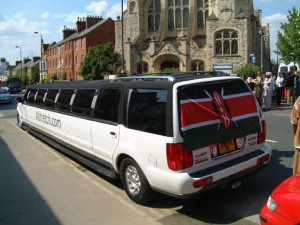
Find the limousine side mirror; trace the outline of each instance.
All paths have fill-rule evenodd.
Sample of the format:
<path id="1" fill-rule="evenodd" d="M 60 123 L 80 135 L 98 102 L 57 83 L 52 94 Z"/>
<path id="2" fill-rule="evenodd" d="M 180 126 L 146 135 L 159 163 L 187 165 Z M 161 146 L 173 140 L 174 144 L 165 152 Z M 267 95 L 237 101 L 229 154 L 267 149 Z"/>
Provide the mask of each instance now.
<path id="1" fill-rule="evenodd" d="M 15 101 L 18 103 L 23 103 L 23 98 L 21 97 L 17 97 L 16 99 L 15 97 Z"/>

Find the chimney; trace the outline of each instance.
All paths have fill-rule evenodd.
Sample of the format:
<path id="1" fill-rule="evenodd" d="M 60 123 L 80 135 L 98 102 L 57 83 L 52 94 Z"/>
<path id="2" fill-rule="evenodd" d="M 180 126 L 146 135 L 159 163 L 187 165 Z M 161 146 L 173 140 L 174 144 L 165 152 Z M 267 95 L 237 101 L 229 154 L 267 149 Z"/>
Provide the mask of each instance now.
<path id="1" fill-rule="evenodd" d="M 1 57 L 0 61 L 1 59 L 1 62 L 6 62 L 6 59 L 3 57 Z"/>
<path id="2" fill-rule="evenodd" d="M 36 57 L 33 57 L 33 61 L 34 63 L 41 59 L 42 58 L 38 56 L 34 56 Z"/>
<path id="3" fill-rule="evenodd" d="M 24 58 L 26 59 L 23 59 L 23 63 L 25 64 L 30 61 L 32 60 L 28 58 Z"/>
<path id="4" fill-rule="evenodd" d="M 89 14 L 86 18 L 86 28 L 89 28 L 97 23 L 102 20 L 104 19 L 101 17 L 93 16 L 89 16 Z"/>
<path id="5" fill-rule="evenodd" d="M 63 34 L 63 39 L 65 39 L 72 35 L 72 34 L 76 33 L 76 30 L 74 29 L 68 28 L 65 26 L 64 25 Z"/>
<path id="6" fill-rule="evenodd" d="M 84 30 L 86 29 L 86 24 L 84 18 L 82 18 L 82 19 L 78 17 L 77 20 L 76 24 L 77 28 L 77 33 L 79 33 Z"/>

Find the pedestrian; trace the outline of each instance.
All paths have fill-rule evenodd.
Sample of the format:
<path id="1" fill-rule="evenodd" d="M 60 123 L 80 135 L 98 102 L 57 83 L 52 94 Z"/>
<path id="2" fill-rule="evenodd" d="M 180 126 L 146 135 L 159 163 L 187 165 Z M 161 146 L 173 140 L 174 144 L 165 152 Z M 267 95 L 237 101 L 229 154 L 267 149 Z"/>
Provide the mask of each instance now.
<path id="1" fill-rule="evenodd" d="M 263 94 L 264 91 L 263 86 L 264 81 L 265 77 L 265 73 L 261 72 L 257 72 L 257 79 L 259 82 L 259 92 L 258 96 L 260 105 L 262 108 L 264 104 L 263 101 L 264 101 Z"/>
<path id="2" fill-rule="evenodd" d="M 294 72 L 295 76 L 295 99 L 297 99 L 300 95 L 300 71 L 296 71 Z"/>
<path id="3" fill-rule="evenodd" d="M 250 76 L 249 80 L 248 80 L 250 88 L 253 94 L 257 100 L 259 104 L 260 105 L 261 105 L 260 98 L 259 100 L 260 87 L 260 83 L 258 79 L 257 80 L 257 75 L 254 73 L 253 72 Z"/>
<path id="4" fill-rule="evenodd" d="M 281 101 L 283 93 L 284 85 L 284 77 L 282 73 L 283 72 L 279 72 L 278 77 L 277 77 L 275 82 L 276 90 L 276 102 L 278 106 L 281 105 Z"/>
<path id="5" fill-rule="evenodd" d="M 293 126 L 294 141 L 295 151 L 293 163 L 293 174 L 299 173 L 300 171 L 300 123 L 300 97 L 298 97 L 292 109 L 291 116 L 291 122 Z"/>
<path id="6" fill-rule="evenodd" d="M 285 81 L 285 87 L 287 91 L 287 105 L 291 105 L 292 102 L 295 102 L 294 95 L 295 90 L 294 83 L 295 76 L 293 71 L 289 71 L 286 76 Z"/>
<path id="7" fill-rule="evenodd" d="M 269 110 L 271 108 L 272 100 L 274 82 L 272 77 L 272 73 L 271 72 L 267 72 L 266 74 L 266 78 L 264 79 L 263 86 L 263 90 L 264 104 L 264 108 L 265 110 Z"/>

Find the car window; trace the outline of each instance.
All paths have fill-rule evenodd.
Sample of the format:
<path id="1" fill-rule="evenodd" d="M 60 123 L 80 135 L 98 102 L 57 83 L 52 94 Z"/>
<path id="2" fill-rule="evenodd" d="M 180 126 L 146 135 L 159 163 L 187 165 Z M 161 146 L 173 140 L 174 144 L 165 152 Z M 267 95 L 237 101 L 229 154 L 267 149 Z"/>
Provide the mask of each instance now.
<path id="1" fill-rule="evenodd" d="M 75 89 L 62 89 L 59 95 L 57 100 L 56 109 L 63 111 L 69 111 L 70 103 L 70 101 Z"/>
<path id="2" fill-rule="evenodd" d="M 128 128 L 134 129 L 151 133 L 162 135 L 166 135 L 166 112 L 167 94 L 167 90 L 151 89 L 131 89 L 129 96 L 129 102 L 127 112 L 127 124 Z"/>
<path id="3" fill-rule="evenodd" d="M 84 116 L 90 116 L 91 110 L 91 106 L 93 99 L 95 95 L 96 90 L 94 89 L 79 89 L 76 94 L 74 100 L 72 104 L 72 112 L 83 115 Z"/>
<path id="4" fill-rule="evenodd" d="M 35 98 L 34 100 L 37 90 L 38 89 L 30 89 L 29 93 L 27 97 L 28 99 L 28 103 L 30 104 L 34 104 L 34 102 Z"/>
<path id="5" fill-rule="evenodd" d="M 35 101 L 36 105 L 43 105 L 44 96 L 47 90 L 48 89 L 39 89 L 37 94 L 36 99 Z"/>
<path id="6" fill-rule="evenodd" d="M 5 89 L 0 89 L 0 94 L 7 94 L 9 92 Z"/>
<path id="7" fill-rule="evenodd" d="M 95 118 L 114 122 L 117 122 L 118 118 L 119 107 L 120 95 L 120 91 L 119 89 L 115 89 L 111 88 L 113 89 L 104 89 L 102 90 L 100 95 L 98 98 L 98 102 L 96 103 L 95 114 Z"/>
<path id="8" fill-rule="evenodd" d="M 44 103 L 47 108 L 51 108 L 54 109 L 55 105 L 55 101 L 57 94 L 59 90 L 57 89 L 49 89 L 46 96 L 45 103 Z"/>

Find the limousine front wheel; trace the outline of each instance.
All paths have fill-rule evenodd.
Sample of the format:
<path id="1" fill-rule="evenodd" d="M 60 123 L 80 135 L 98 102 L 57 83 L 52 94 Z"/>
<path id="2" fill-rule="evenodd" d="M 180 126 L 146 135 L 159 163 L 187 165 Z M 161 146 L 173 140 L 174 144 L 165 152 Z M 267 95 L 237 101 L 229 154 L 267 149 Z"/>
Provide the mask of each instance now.
<path id="1" fill-rule="evenodd" d="M 145 205 L 150 202 L 153 198 L 153 193 L 147 180 L 141 169 L 135 161 L 129 158 L 125 158 L 121 163 L 121 167 L 120 168 L 122 185 L 130 199 L 139 204 L 144 205 Z"/>

